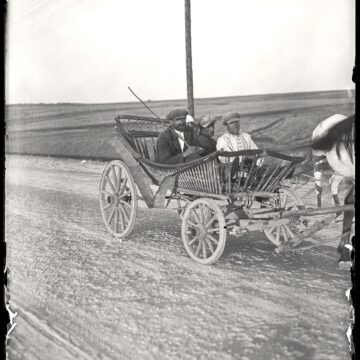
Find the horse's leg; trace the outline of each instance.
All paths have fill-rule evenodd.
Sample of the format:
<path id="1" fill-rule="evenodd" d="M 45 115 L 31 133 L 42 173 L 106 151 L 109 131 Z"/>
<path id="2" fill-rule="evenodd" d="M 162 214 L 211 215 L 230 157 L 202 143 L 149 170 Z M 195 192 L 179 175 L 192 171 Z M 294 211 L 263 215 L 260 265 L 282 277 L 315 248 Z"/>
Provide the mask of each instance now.
<path id="1" fill-rule="evenodd" d="M 315 187 L 315 191 L 317 199 L 317 206 L 320 207 L 322 206 L 322 200 L 321 202 L 322 194 L 322 173 L 324 169 L 324 165 L 327 164 L 326 156 L 324 154 L 318 155 L 313 152 L 312 156 L 314 172 Z"/>
<path id="2" fill-rule="evenodd" d="M 331 185 L 331 190 L 333 197 L 335 205 L 339 207 L 340 203 L 338 195 L 338 189 L 339 185 L 344 178 L 344 177 L 335 173 L 330 177 L 329 181 L 330 187 Z"/>
<path id="3" fill-rule="evenodd" d="M 344 261 L 350 261 L 351 259 L 351 254 L 349 250 L 344 246 L 350 243 L 350 239 L 351 227 L 354 216 L 354 212 L 344 212 L 343 222 L 343 226 L 341 239 L 337 249 L 337 251 L 340 255 L 339 262 Z M 350 204 L 354 204 L 354 186 L 353 184 L 349 192 L 346 196 L 344 202 L 345 205 Z"/>
<path id="4" fill-rule="evenodd" d="M 322 180 L 321 182 L 322 176 L 322 172 L 320 171 L 314 171 L 315 187 L 315 191 L 317 199 L 317 206 L 320 207 L 322 206 L 321 200 L 322 194 Z"/>

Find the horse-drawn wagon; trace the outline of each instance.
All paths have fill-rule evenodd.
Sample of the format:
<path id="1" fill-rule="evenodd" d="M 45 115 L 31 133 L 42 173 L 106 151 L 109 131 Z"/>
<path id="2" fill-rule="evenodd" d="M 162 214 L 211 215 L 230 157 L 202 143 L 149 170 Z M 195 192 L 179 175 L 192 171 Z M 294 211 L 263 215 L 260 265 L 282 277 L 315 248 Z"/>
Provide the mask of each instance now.
<path id="1" fill-rule="evenodd" d="M 227 233 L 240 237 L 244 232 L 257 230 L 264 231 L 265 235 L 276 247 L 279 251 L 290 245 L 297 245 L 307 236 L 320 229 L 327 221 L 310 226 L 306 217 L 318 214 L 320 210 L 309 210 L 289 186 L 289 179 L 297 165 L 304 160 L 300 157 L 294 157 L 267 150 L 248 150 L 229 153 L 222 152 L 220 156 L 238 160 L 223 164 L 218 161 L 219 151 L 197 160 L 177 165 L 163 165 L 155 162 L 157 135 L 166 127 L 166 122 L 154 118 L 134 116 L 116 116 L 116 133 L 111 142 L 119 157 L 106 165 L 101 179 L 99 196 L 101 212 L 108 231 L 113 235 L 120 238 L 128 236 L 133 230 L 138 209 L 139 194 L 149 208 L 165 208 L 171 203 L 177 202 L 176 208 L 181 218 L 181 235 L 184 246 L 189 256 L 198 263 L 210 264 L 219 259 L 225 248 Z M 322 209 L 322 213 L 332 213 L 347 210 L 345 206 L 328 209 Z"/>

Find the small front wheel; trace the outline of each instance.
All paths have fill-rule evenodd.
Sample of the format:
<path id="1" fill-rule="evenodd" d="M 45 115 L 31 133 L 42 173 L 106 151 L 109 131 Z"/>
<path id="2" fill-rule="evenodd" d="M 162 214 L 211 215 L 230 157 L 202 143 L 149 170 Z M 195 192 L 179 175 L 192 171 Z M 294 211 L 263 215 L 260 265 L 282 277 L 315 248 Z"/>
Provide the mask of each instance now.
<path id="1" fill-rule="evenodd" d="M 201 198 L 194 201 L 187 206 L 182 219 L 182 238 L 184 246 L 189 256 L 198 263 L 205 264 L 211 264 L 220 258 L 224 250 L 226 242 L 226 235 L 225 218 L 220 208 L 215 202 L 210 199 L 205 199 Z"/>
<path id="2" fill-rule="evenodd" d="M 137 189 L 133 177 L 125 163 L 119 160 L 112 160 L 105 168 L 103 172 L 100 184 L 99 197 L 101 213 L 105 224 L 110 233 L 117 237 L 125 237 L 130 234 L 133 229 L 138 209 Z"/>
<path id="3" fill-rule="evenodd" d="M 264 229 L 264 232 L 268 239 L 276 246 L 280 246 L 281 244 L 286 243 L 291 239 L 298 235 L 300 226 L 300 220 L 291 220 L 289 224 L 275 225 L 268 229 Z M 295 194 L 291 191 L 285 188 L 281 188 L 279 191 L 279 196 L 278 200 L 277 209 L 281 209 L 282 211 L 295 210 L 300 210 L 305 208 L 304 204 L 300 198 Z"/>

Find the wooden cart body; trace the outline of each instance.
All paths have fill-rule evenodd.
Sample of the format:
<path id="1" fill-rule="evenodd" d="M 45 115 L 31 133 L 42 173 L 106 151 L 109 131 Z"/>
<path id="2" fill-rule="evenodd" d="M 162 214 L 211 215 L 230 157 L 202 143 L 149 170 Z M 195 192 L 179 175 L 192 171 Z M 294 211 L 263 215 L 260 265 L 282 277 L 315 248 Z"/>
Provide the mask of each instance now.
<path id="1" fill-rule="evenodd" d="M 199 263 L 211 264 L 221 256 L 225 246 L 227 232 L 239 236 L 248 231 L 263 230 L 268 238 L 276 247 L 281 248 L 286 242 L 299 240 L 298 232 L 302 225 L 300 217 L 296 215 L 296 211 L 305 210 L 304 203 L 283 183 L 289 178 L 296 167 L 304 159 L 261 149 L 232 152 L 222 152 L 220 156 L 236 160 L 221 164 L 218 159 L 219 152 L 215 152 L 200 159 L 185 163 L 174 165 L 159 164 L 154 161 L 156 153 L 156 141 L 159 134 L 168 125 L 165 120 L 138 116 L 120 115 L 116 117 L 115 136 L 110 140 L 120 159 L 111 161 L 104 170 L 100 185 L 100 207 L 106 227 L 115 236 L 122 238 L 130 234 L 133 229 L 137 212 L 138 190 L 148 208 L 165 208 L 172 199 L 178 202 L 177 210 L 182 220 L 182 239 L 188 255 Z"/>

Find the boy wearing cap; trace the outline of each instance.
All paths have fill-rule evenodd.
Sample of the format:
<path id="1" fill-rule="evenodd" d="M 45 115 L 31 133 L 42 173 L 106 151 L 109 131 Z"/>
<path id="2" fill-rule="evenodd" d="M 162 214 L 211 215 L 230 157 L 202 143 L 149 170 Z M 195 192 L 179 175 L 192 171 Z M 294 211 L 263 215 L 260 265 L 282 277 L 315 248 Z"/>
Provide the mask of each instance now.
<path id="1" fill-rule="evenodd" d="M 216 142 L 213 138 L 215 130 L 215 124 L 216 119 L 215 117 L 206 115 L 197 120 L 199 128 L 199 135 L 197 140 L 198 146 L 199 146 L 204 149 L 204 152 L 200 155 L 205 156 L 216 151 Z"/>
<path id="2" fill-rule="evenodd" d="M 240 132 L 240 114 L 236 112 L 229 112 L 224 115 L 222 119 L 223 124 L 227 127 L 227 132 L 218 138 L 216 146 L 217 150 L 221 150 L 229 152 L 244 150 L 258 149 L 257 145 L 253 141 L 248 133 Z M 235 157 L 225 157 L 219 156 L 220 162 L 224 163 L 233 161 Z M 242 160 L 239 158 L 240 162 Z"/>
<path id="3" fill-rule="evenodd" d="M 167 118 L 170 122 L 170 126 L 158 135 L 156 148 L 157 148 L 155 161 L 162 164 L 177 164 L 182 163 L 200 158 L 199 154 L 202 150 L 194 146 L 194 138 L 192 129 L 188 126 L 186 126 L 186 118 L 188 114 L 188 111 L 184 109 L 175 109 L 168 113 Z"/>

